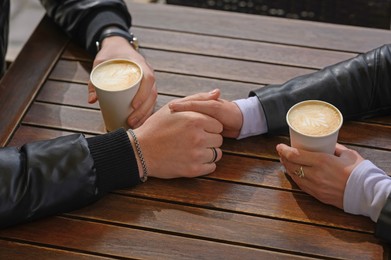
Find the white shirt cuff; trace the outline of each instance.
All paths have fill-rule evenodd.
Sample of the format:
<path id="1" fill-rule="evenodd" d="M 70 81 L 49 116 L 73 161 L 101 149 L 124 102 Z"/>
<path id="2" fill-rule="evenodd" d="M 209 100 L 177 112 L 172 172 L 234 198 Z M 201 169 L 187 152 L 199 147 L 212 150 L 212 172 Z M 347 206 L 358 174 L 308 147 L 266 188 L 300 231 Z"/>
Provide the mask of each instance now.
<path id="1" fill-rule="evenodd" d="M 262 107 L 257 97 L 253 96 L 246 99 L 241 99 L 232 101 L 237 104 L 242 113 L 243 117 L 243 124 L 239 135 L 236 139 L 241 139 L 247 137 L 262 134 L 267 132 L 267 127 L 266 118 Z"/>
<path id="2" fill-rule="evenodd" d="M 352 172 L 348 180 L 345 188 L 343 206 L 346 213 L 369 216 L 375 223 L 379 217 L 381 211 L 385 204 L 388 197 L 391 192 L 391 177 L 385 174 L 385 172 L 380 169 L 371 162 L 366 160 L 357 165 L 356 167 Z"/>

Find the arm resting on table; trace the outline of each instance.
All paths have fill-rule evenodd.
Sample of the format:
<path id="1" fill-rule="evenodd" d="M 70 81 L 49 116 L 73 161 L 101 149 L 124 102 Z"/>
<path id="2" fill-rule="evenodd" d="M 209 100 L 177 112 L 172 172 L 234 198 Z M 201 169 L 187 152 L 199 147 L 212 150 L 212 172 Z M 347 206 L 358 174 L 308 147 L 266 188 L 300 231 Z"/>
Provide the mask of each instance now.
<path id="1" fill-rule="evenodd" d="M 0 149 L 0 228 L 47 216 L 77 209 L 92 203 L 111 190 L 133 186 L 139 183 L 138 167 L 131 144 L 125 130 L 121 129 L 114 132 L 99 136 L 86 139 L 82 134 L 71 135 L 51 140 L 31 143 L 23 145 L 21 149 L 10 147 Z"/>
<path id="2" fill-rule="evenodd" d="M 340 110 L 346 120 L 353 119 L 360 119 L 385 114 L 390 114 L 391 110 L 391 43 L 380 47 L 351 59 L 325 68 L 317 72 L 310 74 L 297 77 L 281 85 L 270 85 L 266 87 L 258 89 L 250 93 L 250 96 L 257 96 L 264 112 L 266 119 L 269 133 L 276 132 L 287 129 L 285 116 L 290 107 L 298 102 L 309 99 L 319 99 L 333 104 Z M 375 235 L 391 243 L 391 199 L 389 196 L 378 218 Z"/>
<path id="3" fill-rule="evenodd" d="M 285 120 L 285 116 L 290 107 L 298 102 L 309 99 L 319 99 L 333 104 L 340 110 L 346 120 L 352 119 L 365 118 L 382 114 L 389 114 L 391 111 L 391 44 L 383 46 L 351 59 L 325 68 L 314 73 L 297 77 L 281 85 L 270 85 L 251 92 L 250 96 L 257 96 L 264 110 L 268 127 L 268 132 L 271 133 L 287 129 L 287 125 Z"/>

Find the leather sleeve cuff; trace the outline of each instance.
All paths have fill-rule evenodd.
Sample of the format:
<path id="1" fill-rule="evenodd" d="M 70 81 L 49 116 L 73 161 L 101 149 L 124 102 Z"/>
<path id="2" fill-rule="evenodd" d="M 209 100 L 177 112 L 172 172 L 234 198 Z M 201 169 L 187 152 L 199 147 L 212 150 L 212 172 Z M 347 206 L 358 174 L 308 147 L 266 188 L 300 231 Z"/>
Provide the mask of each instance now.
<path id="1" fill-rule="evenodd" d="M 88 21 L 84 24 L 88 25 L 83 29 L 85 30 L 80 30 L 79 35 L 84 33 L 86 48 L 91 54 L 96 54 L 97 50 L 96 49 L 96 41 L 99 41 L 100 35 L 104 28 L 106 28 L 109 26 L 115 26 L 127 31 L 128 31 L 131 25 L 131 20 L 130 16 L 126 17 L 114 9 L 112 10 L 109 9 L 104 11 L 99 9 L 93 14 L 87 17 Z"/>
<path id="2" fill-rule="evenodd" d="M 284 116 L 291 106 L 294 105 L 294 102 L 289 102 L 289 99 L 285 99 L 283 96 L 290 95 L 290 91 L 285 86 L 283 91 L 281 85 L 269 85 L 250 92 L 248 96 L 257 96 L 258 99 L 263 109 L 265 116 L 267 124 L 267 128 L 269 133 L 279 133 L 287 130 L 287 124 Z"/>

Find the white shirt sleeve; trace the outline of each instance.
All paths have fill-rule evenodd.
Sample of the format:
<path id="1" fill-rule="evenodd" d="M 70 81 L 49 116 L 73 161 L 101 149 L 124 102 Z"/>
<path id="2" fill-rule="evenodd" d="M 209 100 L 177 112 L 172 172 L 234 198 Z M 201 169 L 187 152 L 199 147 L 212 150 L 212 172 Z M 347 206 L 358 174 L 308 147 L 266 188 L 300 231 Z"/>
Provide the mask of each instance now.
<path id="1" fill-rule="evenodd" d="M 243 117 L 243 124 L 239 135 L 236 139 L 241 139 L 247 137 L 262 134 L 267 132 L 267 127 L 266 118 L 262 107 L 257 97 L 253 96 L 245 99 L 233 100 L 238 106 L 242 113 Z"/>
<path id="2" fill-rule="evenodd" d="M 356 167 L 352 172 L 347 182 L 345 189 L 343 205 L 345 212 L 353 214 L 368 216 L 376 223 L 381 211 L 385 204 L 387 199 L 391 192 L 391 178 L 382 170 L 375 166 L 372 162 L 366 160 L 357 165 Z"/>

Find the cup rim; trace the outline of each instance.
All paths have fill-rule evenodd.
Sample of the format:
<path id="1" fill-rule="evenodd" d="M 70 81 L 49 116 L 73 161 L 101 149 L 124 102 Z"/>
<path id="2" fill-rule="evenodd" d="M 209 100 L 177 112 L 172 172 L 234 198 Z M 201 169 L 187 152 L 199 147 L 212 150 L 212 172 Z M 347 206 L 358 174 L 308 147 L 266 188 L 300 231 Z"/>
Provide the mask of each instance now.
<path id="1" fill-rule="evenodd" d="M 143 70 L 140 64 L 132 60 L 124 58 L 113 58 L 100 63 L 94 67 L 90 73 L 89 78 L 91 83 L 94 87 L 94 88 L 98 89 L 102 91 L 113 92 L 119 92 L 128 90 L 128 89 L 138 85 L 141 81 L 143 78 Z M 141 74 L 138 80 L 132 85 L 131 86 L 121 90 L 116 90 L 104 89 L 97 86 L 94 83 L 92 76 L 94 72 L 97 68 L 102 66 L 105 64 L 112 62 L 116 62 L 117 61 L 123 61 L 135 64 L 140 70 Z"/>
<path id="2" fill-rule="evenodd" d="M 290 129 L 301 135 L 311 137 L 317 137 L 321 138 L 326 137 L 333 135 L 337 132 L 339 131 L 343 124 L 343 116 L 339 109 L 332 104 L 323 100 L 309 99 L 310 100 L 305 100 L 297 103 L 292 106 L 288 111 L 286 114 L 286 121 Z M 322 103 L 331 107 L 337 112 L 341 119 L 339 124 L 337 128 L 332 132 L 326 135 L 314 135 L 304 134 L 300 132 L 297 131 L 290 123 L 288 117 L 290 112 L 296 107 L 304 103 L 310 103 L 308 102 Z"/>

